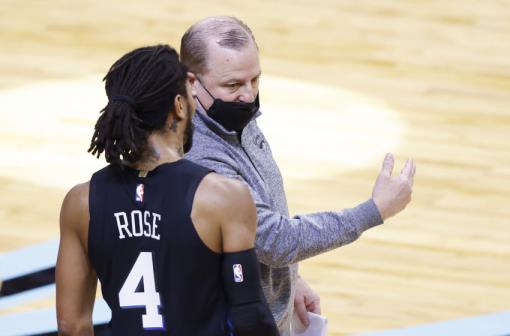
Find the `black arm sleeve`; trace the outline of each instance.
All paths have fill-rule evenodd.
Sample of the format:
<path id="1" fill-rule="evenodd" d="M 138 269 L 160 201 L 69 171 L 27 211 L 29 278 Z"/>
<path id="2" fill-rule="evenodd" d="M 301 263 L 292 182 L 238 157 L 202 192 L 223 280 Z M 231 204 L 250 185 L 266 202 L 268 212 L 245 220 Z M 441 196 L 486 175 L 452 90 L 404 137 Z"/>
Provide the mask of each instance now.
<path id="1" fill-rule="evenodd" d="M 274 320 L 264 296 L 260 283 L 259 266 L 254 249 L 249 249 L 244 251 L 233 253 L 224 253 L 222 263 L 223 284 L 230 307 L 230 318 L 237 336 L 278 336 L 279 333 Z"/>

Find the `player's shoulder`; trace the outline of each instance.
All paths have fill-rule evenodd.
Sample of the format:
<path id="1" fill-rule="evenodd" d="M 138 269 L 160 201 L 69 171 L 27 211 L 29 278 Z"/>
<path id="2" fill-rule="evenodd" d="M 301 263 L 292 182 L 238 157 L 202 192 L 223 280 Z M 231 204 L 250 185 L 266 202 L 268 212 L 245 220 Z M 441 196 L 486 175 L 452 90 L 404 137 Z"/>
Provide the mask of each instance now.
<path id="1" fill-rule="evenodd" d="M 253 205 L 253 200 L 248 187 L 244 182 L 215 173 L 210 173 L 204 177 L 197 191 L 197 198 L 199 201 L 203 201 L 204 205 L 215 209 L 229 212 L 239 210 Z"/>
<path id="2" fill-rule="evenodd" d="M 81 183 L 76 185 L 69 190 L 65 198 L 73 201 L 83 201 L 84 199 L 88 199 L 88 195 L 90 186 L 90 181 L 86 181 L 88 182 Z"/>
<path id="3" fill-rule="evenodd" d="M 212 172 L 206 176 L 203 180 L 203 182 L 207 188 L 216 193 L 222 197 L 232 198 L 236 198 L 246 196 L 250 196 L 250 193 L 246 183 L 240 180 L 228 177 Z"/>
<path id="4" fill-rule="evenodd" d="M 204 219 L 212 226 L 217 226 L 224 235 L 229 232 L 242 232 L 255 236 L 256 224 L 256 208 L 249 189 L 245 183 L 241 181 L 219 175 L 215 173 L 211 173 L 204 178 L 195 195 L 193 206 L 193 212 L 192 216 L 199 221 Z M 237 236 L 236 241 L 241 241 Z"/>
<path id="5" fill-rule="evenodd" d="M 61 211 L 61 219 L 69 219 L 65 222 L 70 223 L 67 225 L 73 225 L 73 223 L 79 223 L 88 219 L 89 213 L 89 195 L 90 181 L 78 184 L 71 188 L 66 195 L 63 201 Z"/>

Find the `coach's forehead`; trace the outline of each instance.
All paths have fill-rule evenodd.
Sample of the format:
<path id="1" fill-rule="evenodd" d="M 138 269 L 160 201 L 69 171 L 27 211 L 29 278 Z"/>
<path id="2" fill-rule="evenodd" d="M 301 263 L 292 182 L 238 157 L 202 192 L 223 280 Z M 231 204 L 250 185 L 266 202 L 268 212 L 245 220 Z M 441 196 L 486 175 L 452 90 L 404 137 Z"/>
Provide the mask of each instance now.
<path id="1" fill-rule="evenodd" d="M 225 79 L 233 77 L 252 77 L 257 76 L 260 72 L 259 56 L 258 51 L 254 43 L 250 41 L 249 43 L 238 50 L 232 48 L 220 46 L 217 38 L 212 37 L 207 41 L 206 62 L 206 73 L 213 75 L 219 79 Z"/>

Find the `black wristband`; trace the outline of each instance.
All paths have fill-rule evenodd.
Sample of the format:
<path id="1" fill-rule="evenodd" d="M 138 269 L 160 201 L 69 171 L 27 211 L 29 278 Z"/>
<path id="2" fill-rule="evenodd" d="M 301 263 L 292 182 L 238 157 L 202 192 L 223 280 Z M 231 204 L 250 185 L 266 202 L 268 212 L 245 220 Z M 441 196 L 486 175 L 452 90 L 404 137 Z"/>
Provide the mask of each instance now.
<path id="1" fill-rule="evenodd" d="M 227 299 L 231 305 L 241 304 L 263 300 L 265 300 L 260 284 L 259 265 L 254 248 L 248 250 L 232 253 L 223 253 L 222 266 L 222 272 L 224 288 L 226 293 Z"/>

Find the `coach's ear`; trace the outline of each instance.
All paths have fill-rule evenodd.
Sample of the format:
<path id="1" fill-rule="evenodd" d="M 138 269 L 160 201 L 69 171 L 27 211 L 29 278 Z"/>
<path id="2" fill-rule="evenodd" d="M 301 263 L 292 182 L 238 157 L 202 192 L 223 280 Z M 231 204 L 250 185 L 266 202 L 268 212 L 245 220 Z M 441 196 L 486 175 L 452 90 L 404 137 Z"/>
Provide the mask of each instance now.
<path id="1" fill-rule="evenodd" d="M 196 97 L 197 94 L 196 89 L 197 81 L 198 83 L 197 78 L 195 74 L 191 72 L 187 72 L 187 76 L 189 81 L 190 82 L 192 91 L 191 92 L 193 97 Z"/>

